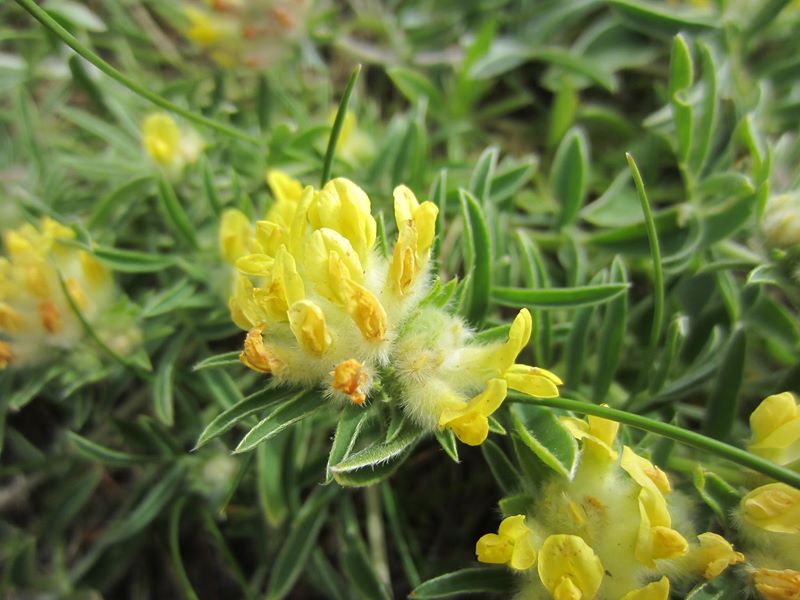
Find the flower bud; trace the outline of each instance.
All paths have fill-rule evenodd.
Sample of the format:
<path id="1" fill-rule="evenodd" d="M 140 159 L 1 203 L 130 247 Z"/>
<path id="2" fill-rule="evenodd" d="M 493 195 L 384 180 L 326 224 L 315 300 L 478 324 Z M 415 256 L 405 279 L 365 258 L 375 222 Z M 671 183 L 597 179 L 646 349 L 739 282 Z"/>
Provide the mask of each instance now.
<path id="1" fill-rule="evenodd" d="M 750 416 L 750 424 L 752 435 L 748 448 L 752 452 L 762 457 L 781 465 L 787 465 L 800 460 L 800 406 L 796 402 L 795 398 L 789 391 L 769 396 L 763 400 Z"/>

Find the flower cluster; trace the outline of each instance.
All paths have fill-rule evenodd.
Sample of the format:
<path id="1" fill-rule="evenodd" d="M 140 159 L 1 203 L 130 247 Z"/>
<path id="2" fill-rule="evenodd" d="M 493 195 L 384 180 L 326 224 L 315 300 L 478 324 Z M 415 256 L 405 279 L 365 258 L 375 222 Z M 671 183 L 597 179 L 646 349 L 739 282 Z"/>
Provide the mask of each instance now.
<path id="1" fill-rule="evenodd" d="M 542 369 L 514 363 L 517 356 L 527 344 L 531 333 L 531 316 L 525 309 L 516 317 L 507 342 L 479 346 L 462 320 L 425 299 L 430 289 L 428 272 L 438 210 L 432 202 L 419 202 L 409 187 L 399 186 L 393 191 L 397 239 L 390 257 L 376 250 L 377 228 L 367 193 L 347 179 L 333 179 L 320 190 L 306 187 L 282 172 L 272 171 L 266 176 L 276 201 L 264 219 L 252 225 L 244 214 L 233 209 L 223 215 L 219 239 L 223 257 L 238 270 L 229 305 L 233 321 L 248 332 L 240 359 L 250 368 L 273 376 L 277 382 L 303 386 L 322 385 L 331 398 L 362 405 L 380 382 L 399 391 L 400 401 L 411 419 L 426 430 L 448 427 L 465 443 L 479 445 L 488 435 L 488 418 L 506 398 L 507 387 L 538 396 L 558 396 L 558 377 Z"/>
<path id="2" fill-rule="evenodd" d="M 110 272 L 89 254 L 64 243 L 76 237 L 74 231 L 49 218 L 42 218 L 38 227 L 28 224 L 6 232 L 4 238 L 6 256 L 0 258 L 0 356 L 0 369 L 9 366 L 24 366 L 43 362 L 54 356 L 50 350 L 71 348 L 76 345 L 83 333 L 82 325 L 71 308 L 64 290 L 89 322 L 96 320 L 114 299 L 115 291 Z"/>
<path id="3" fill-rule="evenodd" d="M 186 20 L 184 28 L 185 35 L 193 42 L 209 53 L 210 57 L 222 66 L 230 67 L 239 64 L 253 68 L 263 68 L 276 63 L 285 53 L 290 41 L 301 32 L 310 9 L 310 2 L 306 0 L 281 1 L 271 0 L 214 0 L 210 2 L 185 4 L 183 10 Z"/>
<path id="4" fill-rule="evenodd" d="M 481 562 L 507 565 L 526 574 L 522 597 L 527 598 L 635 600 L 667 600 L 671 589 L 667 574 L 680 573 L 684 576 L 714 578 L 729 566 L 743 561 L 744 557 L 719 535 L 709 532 L 694 536 L 682 502 L 672 502 L 670 481 L 662 470 L 626 445 L 619 454 L 615 446 L 618 424 L 594 416 L 584 420 L 568 417 L 561 422 L 582 444 L 580 462 L 572 478 L 557 477 L 546 483 L 527 515 L 512 515 L 503 521 L 497 534 L 485 534 L 476 544 L 476 555 Z"/>

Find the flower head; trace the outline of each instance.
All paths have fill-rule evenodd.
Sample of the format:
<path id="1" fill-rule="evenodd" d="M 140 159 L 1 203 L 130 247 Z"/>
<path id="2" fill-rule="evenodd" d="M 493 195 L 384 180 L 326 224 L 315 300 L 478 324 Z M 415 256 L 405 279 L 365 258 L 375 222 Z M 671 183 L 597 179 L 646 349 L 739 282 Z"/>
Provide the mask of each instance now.
<path id="1" fill-rule="evenodd" d="M 181 130 L 175 120 L 169 115 L 165 113 L 152 113 L 146 116 L 142 124 L 142 143 L 148 155 L 169 174 L 173 176 L 179 174 L 185 165 L 195 162 L 202 150 L 203 144 L 201 139 L 197 133 L 189 129 Z"/>
<path id="2" fill-rule="evenodd" d="M 83 334 L 83 329 L 70 304 L 75 305 L 90 322 L 96 321 L 113 300 L 114 288 L 110 272 L 91 255 L 68 244 L 75 236 L 74 231 L 47 217 L 36 226 L 29 224 L 5 232 L 4 241 L 6 256 L 0 258 L 0 338 L 0 368 L 19 366 L 44 362 L 53 358 L 51 351 L 54 347 L 67 348 L 76 345 Z"/>

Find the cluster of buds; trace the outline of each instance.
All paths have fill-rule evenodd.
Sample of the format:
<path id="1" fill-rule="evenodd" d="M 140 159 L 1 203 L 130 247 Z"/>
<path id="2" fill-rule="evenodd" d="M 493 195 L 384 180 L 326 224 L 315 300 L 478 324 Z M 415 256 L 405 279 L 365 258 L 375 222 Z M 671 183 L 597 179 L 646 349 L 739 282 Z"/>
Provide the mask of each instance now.
<path id="1" fill-rule="evenodd" d="M 83 334 L 83 328 L 64 291 L 90 323 L 96 320 L 114 299 L 115 290 L 110 272 L 88 253 L 64 243 L 76 237 L 74 231 L 49 218 L 43 218 L 37 227 L 30 223 L 4 233 L 5 256 L 0 258 L 0 370 L 10 365 L 17 367 L 40 363 L 53 356 L 52 349 L 68 349 L 75 346 Z"/>
<path id="2" fill-rule="evenodd" d="M 476 552 L 479 562 L 507 565 L 526 574 L 522 597 L 564 600 L 668 600 L 670 592 L 670 581 L 666 574 L 680 573 L 682 577 L 715 578 L 731 565 L 742 562 L 745 558 L 722 536 L 709 532 L 694 536 L 681 502 L 672 502 L 670 481 L 663 471 L 625 445 L 619 453 L 614 446 L 619 424 L 592 416 L 585 420 L 569 417 L 561 421 L 582 444 L 580 462 L 572 478 L 555 477 L 544 485 L 527 515 L 510 515 L 501 524 L 497 534 L 486 534 L 477 541 Z"/>
<path id="3" fill-rule="evenodd" d="M 248 367 L 271 376 L 278 382 L 301 386 L 322 386 L 332 399 L 362 405 L 381 382 L 397 392 L 407 415 L 423 429 L 450 428 L 462 442 L 476 446 L 487 438 L 489 416 L 502 404 L 508 387 L 538 396 L 558 396 L 559 378 L 546 370 L 514 363 L 517 356 L 527 344 L 532 330 L 530 312 L 522 310 L 511 327 L 508 342 L 485 345 L 475 344 L 471 330 L 458 317 L 424 300 L 430 289 L 428 272 L 438 210 L 431 201 L 420 203 L 409 188 L 399 185 L 394 191 L 394 211 L 398 234 L 391 256 L 383 256 L 376 247 L 376 223 L 367 194 L 353 182 L 341 178 L 330 181 L 320 190 L 305 186 L 281 172 L 272 171 L 266 176 L 275 200 L 265 219 L 252 224 L 242 212 L 229 209 L 222 217 L 220 244 L 224 258 L 238 270 L 229 304 L 233 322 L 248 332 L 240 358 Z"/>
<path id="4" fill-rule="evenodd" d="M 197 2 L 184 5 L 183 12 L 186 18 L 184 29 L 186 36 L 208 53 L 210 57 L 222 66 L 231 67 L 239 64 L 253 68 L 264 68 L 280 61 L 292 41 L 301 33 L 310 8 L 310 0 L 212 0 L 208 2 Z"/>

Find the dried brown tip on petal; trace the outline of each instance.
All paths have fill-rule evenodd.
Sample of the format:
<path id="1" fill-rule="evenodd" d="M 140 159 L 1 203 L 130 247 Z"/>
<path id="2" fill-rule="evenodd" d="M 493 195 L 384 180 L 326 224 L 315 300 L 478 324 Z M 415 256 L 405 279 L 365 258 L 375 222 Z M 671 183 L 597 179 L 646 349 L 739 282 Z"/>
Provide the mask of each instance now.
<path id="1" fill-rule="evenodd" d="M 264 373 L 275 373 L 280 371 L 284 366 L 284 364 L 271 349 L 266 346 L 263 341 L 262 328 L 258 327 L 249 330 L 244 343 L 244 349 L 240 354 L 240 359 L 243 364 L 256 371 Z"/>
<path id="2" fill-rule="evenodd" d="M 349 359 L 337 365 L 332 373 L 333 377 L 332 387 L 337 390 L 349 396 L 351 400 L 354 404 L 361 405 L 365 402 L 366 398 L 362 388 L 368 383 L 368 374 L 364 371 L 362 363 L 355 359 Z"/>

